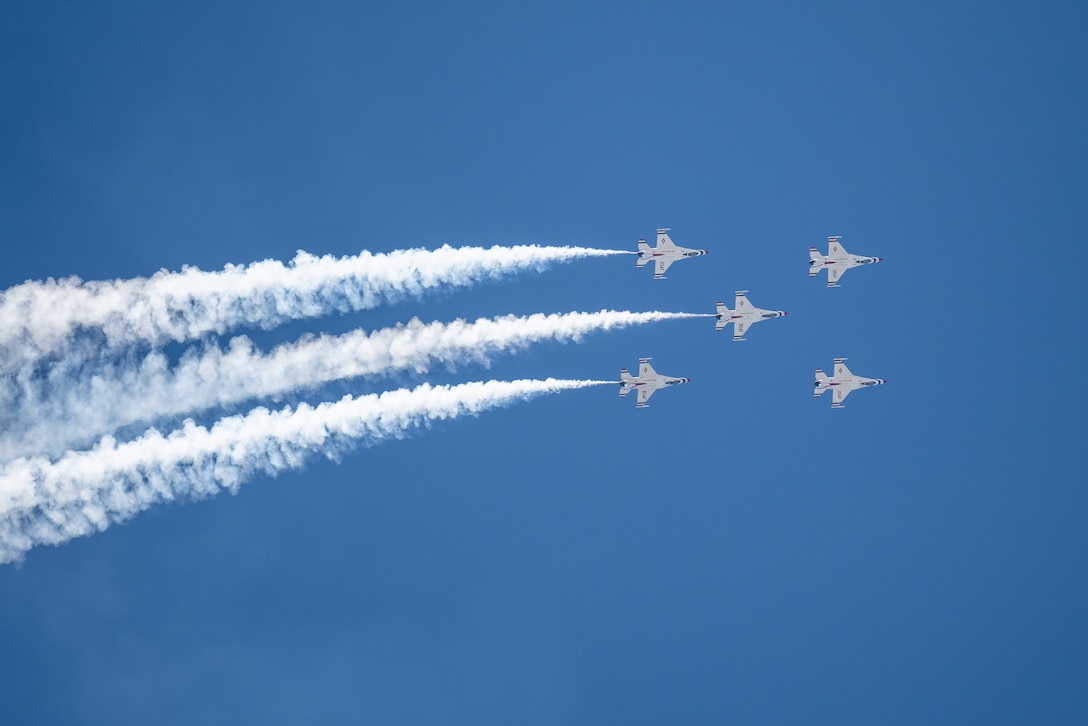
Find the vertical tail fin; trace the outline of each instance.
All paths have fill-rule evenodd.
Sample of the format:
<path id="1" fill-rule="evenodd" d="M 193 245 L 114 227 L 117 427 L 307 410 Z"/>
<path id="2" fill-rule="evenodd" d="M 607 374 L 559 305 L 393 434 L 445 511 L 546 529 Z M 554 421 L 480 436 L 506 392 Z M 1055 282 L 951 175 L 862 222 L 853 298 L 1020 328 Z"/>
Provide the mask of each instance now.
<path id="1" fill-rule="evenodd" d="M 823 371 L 822 369 L 818 368 L 815 371 L 815 384 L 814 397 L 820 397 L 830 386 L 830 380 Z"/>
<path id="2" fill-rule="evenodd" d="M 637 245 L 638 256 L 637 263 L 637 268 L 642 268 L 651 258 L 651 250 L 645 239 L 639 239 Z"/>
<path id="3" fill-rule="evenodd" d="M 810 247 L 810 261 L 809 276 L 814 277 L 822 269 L 824 262 L 824 256 L 818 252 L 817 247 Z"/>

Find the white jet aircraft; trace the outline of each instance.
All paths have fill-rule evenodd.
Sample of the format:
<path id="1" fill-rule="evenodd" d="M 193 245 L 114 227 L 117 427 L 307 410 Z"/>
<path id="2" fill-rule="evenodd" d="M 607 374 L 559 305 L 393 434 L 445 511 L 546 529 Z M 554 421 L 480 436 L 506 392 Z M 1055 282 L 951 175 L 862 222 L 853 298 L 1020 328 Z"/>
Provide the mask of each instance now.
<path id="1" fill-rule="evenodd" d="M 709 251 L 679 247 L 674 244 L 667 233 L 670 229 L 657 229 L 657 244 L 656 248 L 651 249 L 643 238 L 638 240 L 638 253 L 637 268 L 641 269 L 651 260 L 656 262 L 654 279 L 664 279 L 664 273 L 672 263 L 680 259 L 705 255 Z"/>
<path id="2" fill-rule="evenodd" d="M 621 369 L 620 373 L 621 379 L 619 397 L 624 397 L 633 390 L 638 390 L 636 408 L 643 408 L 647 406 L 647 402 L 654 392 L 664 387 L 690 382 L 690 378 L 678 378 L 663 376 L 657 373 L 650 364 L 650 358 L 639 358 L 640 368 L 638 377 L 632 377 L 626 368 Z"/>
<path id="3" fill-rule="evenodd" d="M 827 238 L 829 243 L 829 252 L 827 256 L 821 255 L 814 246 L 810 248 L 810 262 L 809 277 L 815 277 L 823 268 L 828 270 L 828 287 L 840 287 L 837 283 L 840 277 L 848 270 L 857 266 L 880 262 L 883 258 L 875 257 L 854 255 L 847 252 L 840 243 L 841 236 L 832 236 Z"/>
<path id="4" fill-rule="evenodd" d="M 886 379 L 871 379 L 854 375 L 845 364 L 846 358 L 835 358 L 835 376 L 829 379 L 821 368 L 817 368 L 815 372 L 815 387 L 814 396 L 818 398 L 827 390 L 833 390 L 832 408 L 842 408 L 844 400 L 851 392 L 860 388 L 886 384 Z"/>
<path id="5" fill-rule="evenodd" d="M 744 334 L 751 325 L 764 320 L 785 316 L 789 312 L 759 309 L 753 306 L 746 297 L 747 291 L 736 291 L 735 310 L 730 311 L 722 301 L 717 302 L 717 314 L 716 331 L 720 331 L 730 323 L 734 323 L 734 341 L 745 340 Z"/>

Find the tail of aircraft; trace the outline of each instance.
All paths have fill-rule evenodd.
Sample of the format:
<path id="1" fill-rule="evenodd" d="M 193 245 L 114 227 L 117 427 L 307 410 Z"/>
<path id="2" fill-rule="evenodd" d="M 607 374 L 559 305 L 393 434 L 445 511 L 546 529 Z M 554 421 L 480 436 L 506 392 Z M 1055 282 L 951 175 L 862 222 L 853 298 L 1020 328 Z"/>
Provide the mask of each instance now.
<path id="1" fill-rule="evenodd" d="M 637 249 L 639 256 L 637 262 L 637 268 L 642 268 L 651 258 L 651 250 L 645 239 L 639 239 Z"/>
<path id="2" fill-rule="evenodd" d="M 824 256 L 818 252 L 817 247 L 810 247 L 810 263 L 809 276 L 814 277 L 822 269 L 824 262 Z"/>
<path id="3" fill-rule="evenodd" d="M 716 322 L 716 331 L 721 331 L 729 321 L 728 315 L 729 317 L 732 313 L 722 301 L 717 301 L 717 314 L 718 318 Z"/>
<path id="4" fill-rule="evenodd" d="M 631 385 L 633 378 L 626 368 L 620 370 L 621 384 L 621 388 L 619 394 L 620 398 L 626 396 L 635 387 Z"/>
<path id="5" fill-rule="evenodd" d="M 822 369 L 818 368 L 815 371 L 815 384 L 814 397 L 820 397 L 830 386 L 830 380 L 823 371 Z"/>

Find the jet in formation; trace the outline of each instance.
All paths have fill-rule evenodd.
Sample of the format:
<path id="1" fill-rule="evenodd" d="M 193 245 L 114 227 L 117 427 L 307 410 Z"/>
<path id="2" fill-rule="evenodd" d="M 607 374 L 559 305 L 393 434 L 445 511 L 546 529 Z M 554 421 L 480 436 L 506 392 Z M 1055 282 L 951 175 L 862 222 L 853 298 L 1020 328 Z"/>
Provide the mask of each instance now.
<path id="1" fill-rule="evenodd" d="M 679 247 L 672 242 L 668 234 L 669 229 L 657 229 L 657 246 L 651 249 L 645 239 L 638 239 L 638 255 L 637 266 L 640 270 L 650 261 L 655 261 L 655 268 L 654 279 L 664 279 L 664 273 L 672 263 L 680 259 L 705 255 L 709 251 Z"/>
<path id="2" fill-rule="evenodd" d="M 874 379 L 857 376 L 850 371 L 845 364 L 845 358 L 834 358 L 835 376 L 830 378 L 818 367 L 815 372 L 815 387 L 814 396 L 818 398 L 827 390 L 833 390 L 832 403 L 832 408 L 842 408 L 844 399 L 853 391 L 865 387 L 870 387 L 886 383 L 886 379 Z"/>
<path id="3" fill-rule="evenodd" d="M 650 358 L 639 358 L 639 376 L 633 377 L 626 368 L 621 369 L 620 374 L 621 378 L 619 396 L 624 397 L 633 390 L 638 390 L 636 408 L 643 408 L 647 406 L 647 402 L 654 392 L 665 387 L 689 382 L 690 378 L 678 378 L 659 375 L 650 364 Z"/>
<path id="4" fill-rule="evenodd" d="M 787 311 L 766 310 L 754 307 L 745 296 L 748 291 L 736 291 L 735 310 L 730 311 L 723 301 L 717 302 L 717 314 L 716 331 L 720 331 L 730 323 L 734 323 L 734 330 L 733 341 L 745 340 L 744 335 L 748 328 L 758 322 L 787 315 Z"/>
<path id="5" fill-rule="evenodd" d="M 821 255 L 814 246 L 810 248 L 810 260 L 809 277 L 815 277 L 821 270 L 826 268 L 828 272 L 828 287 L 839 287 L 838 281 L 845 271 L 857 266 L 879 262 L 883 259 L 879 257 L 860 256 L 847 253 L 839 241 L 841 236 L 828 236 L 829 251 L 827 256 Z"/>

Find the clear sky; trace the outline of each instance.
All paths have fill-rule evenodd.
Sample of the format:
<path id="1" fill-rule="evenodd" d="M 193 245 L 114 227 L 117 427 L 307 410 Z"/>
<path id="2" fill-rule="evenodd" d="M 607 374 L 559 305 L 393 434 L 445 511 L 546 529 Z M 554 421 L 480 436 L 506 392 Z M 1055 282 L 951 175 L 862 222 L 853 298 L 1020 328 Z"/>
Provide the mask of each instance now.
<path id="1" fill-rule="evenodd" d="M 594 259 L 373 310 L 246 332 L 264 349 L 302 335 L 464 317 L 613 309 L 706 312 L 744 288 L 754 304 L 792 314 L 754 327 L 740 344 L 706 318 L 656 323 L 436 371 L 340 382 L 300 397 L 313 402 L 419 383 L 545 377 L 612 379 L 642 356 L 691 384 L 658 393 L 643 412 L 609 386 L 561 393 L 361 449 L 200 502 L 160 506 L 101 534 L 31 551 L 22 566 L 0 566 L 0 723 L 529 723 L 1080 724 L 1088 719 L 1085 427 L 1083 245 L 1088 224 L 1088 11 L 1082 2 L 459 3 L 30 3 L 0 5 L 0 288 L 47 277 L 120 278 L 312 253 L 341 255 L 447 245 L 574 244 L 626 250 L 664 225 L 678 244 L 712 250 L 709 256 L 677 263 L 663 282 L 625 256 Z M 839 290 L 807 277 L 807 249 L 834 233 L 851 252 L 885 257 L 881 264 L 847 273 Z M 811 396 L 813 371 L 837 358 L 889 385 L 852 394 L 842 412 Z"/>

